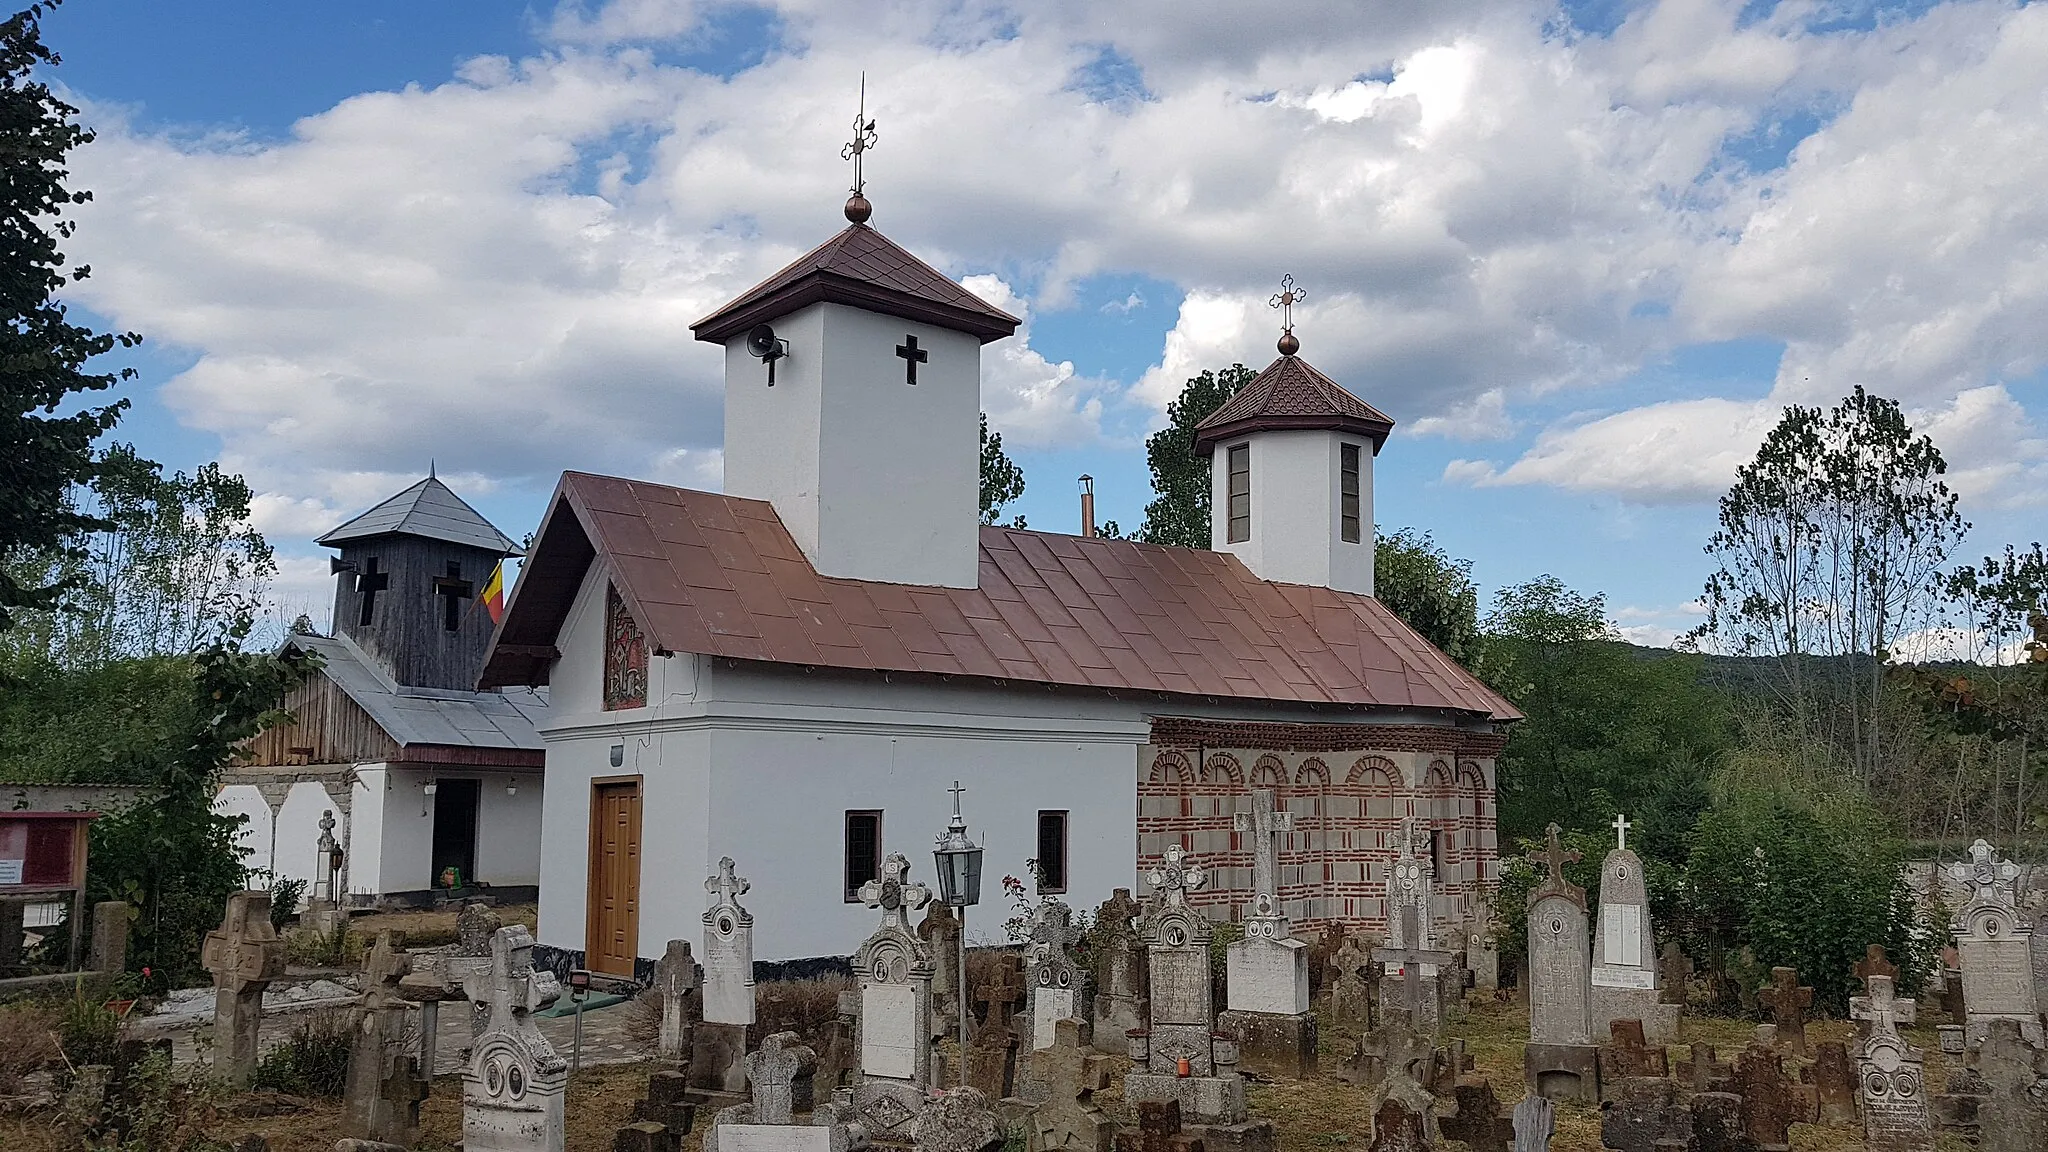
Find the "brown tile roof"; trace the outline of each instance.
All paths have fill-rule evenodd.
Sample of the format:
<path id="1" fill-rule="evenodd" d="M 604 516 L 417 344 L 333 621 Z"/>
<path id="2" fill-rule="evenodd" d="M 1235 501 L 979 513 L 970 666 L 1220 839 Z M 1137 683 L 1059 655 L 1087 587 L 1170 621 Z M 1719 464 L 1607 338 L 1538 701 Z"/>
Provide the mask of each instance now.
<path id="1" fill-rule="evenodd" d="M 1392 420 L 1298 357 L 1283 355 L 1261 372 L 1235 396 L 1197 426 L 1196 452 L 1208 456 L 1217 442 L 1256 431 L 1302 429 L 1346 431 L 1372 439 L 1375 455 L 1394 426 Z"/>
<path id="2" fill-rule="evenodd" d="M 990 305 L 866 224 L 853 224 L 692 327 L 696 339 L 720 343 L 755 326 L 820 301 L 846 304 L 973 334 L 984 343 L 1011 335 L 1020 321 Z"/>
<path id="3" fill-rule="evenodd" d="M 1243 698 L 1286 703 L 1345 704 L 1451 710 L 1513 720 L 1521 714 L 1369 596 L 1258 580 L 1235 557 L 1216 552 L 994 527 L 982 528 L 979 586 L 973 590 L 909 586 L 819 576 L 766 502 L 573 472 L 563 477 L 496 637 L 481 687 L 544 683 L 562 622 L 593 558 L 603 563 L 656 650 L 823 667 L 984 677 L 1073 686 Z"/>

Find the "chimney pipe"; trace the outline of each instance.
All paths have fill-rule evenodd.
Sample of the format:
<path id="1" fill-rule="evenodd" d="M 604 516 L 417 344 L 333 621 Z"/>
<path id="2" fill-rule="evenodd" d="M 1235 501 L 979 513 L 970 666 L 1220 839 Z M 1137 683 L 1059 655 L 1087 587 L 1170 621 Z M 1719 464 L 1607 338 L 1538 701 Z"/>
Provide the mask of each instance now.
<path id="1" fill-rule="evenodd" d="M 1082 536 L 1090 538 L 1097 536 L 1094 509 L 1093 477 L 1084 473 L 1079 479 L 1080 491 Z"/>

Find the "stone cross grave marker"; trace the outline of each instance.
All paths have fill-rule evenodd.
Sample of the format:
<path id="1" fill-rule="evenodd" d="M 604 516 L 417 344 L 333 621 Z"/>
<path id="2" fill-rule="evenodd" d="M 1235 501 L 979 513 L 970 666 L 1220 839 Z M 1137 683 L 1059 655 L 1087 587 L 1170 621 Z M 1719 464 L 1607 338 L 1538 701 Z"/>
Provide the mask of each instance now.
<path id="1" fill-rule="evenodd" d="M 1664 1043 L 1676 1040 L 1677 1012 L 1658 996 L 1654 933 L 1649 913 L 1643 865 L 1637 854 L 1626 848 L 1626 833 L 1630 826 L 1625 816 L 1616 816 L 1618 846 L 1604 856 L 1590 980 L 1590 1030 L 1598 1036 L 1613 1019 L 1641 1019 L 1650 1042 Z"/>
<path id="2" fill-rule="evenodd" d="M 1389 936 L 1387 946 L 1397 948 L 1413 945 L 1423 949 L 1430 949 L 1435 941 L 1432 900 L 1433 876 L 1429 862 L 1417 855 L 1418 845 L 1425 840 L 1417 834 L 1415 818 L 1406 818 L 1396 840 L 1396 856 L 1388 868 L 1386 905 Z M 1416 908 L 1416 914 L 1412 922 L 1417 935 L 1412 938 L 1402 935 L 1409 920 L 1401 911 L 1408 907 Z"/>
<path id="3" fill-rule="evenodd" d="M 985 1023 L 973 1030 L 969 1050 L 964 1054 L 968 1083 L 992 1098 L 1001 1099 L 1013 1095 L 1016 1070 L 1017 1036 L 1010 1023 L 1027 998 L 1025 982 L 1016 964 L 1016 957 L 998 956 L 997 961 L 970 992 L 969 1011 L 980 1005 Z"/>
<path id="4" fill-rule="evenodd" d="M 1785 1074 L 1781 1056 L 1776 1048 L 1754 1041 L 1737 1056 L 1731 1090 L 1742 1098 L 1743 1128 L 1752 1142 L 1765 1148 L 1784 1148 L 1789 1145 L 1789 1126 L 1801 1117 L 1803 1107 L 1794 1085 Z"/>
<path id="5" fill-rule="evenodd" d="M 958 970 L 962 926 L 952 907 L 942 901 L 934 900 L 926 906 L 924 917 L 917 927 L 917 934 L 933 957 L 934 963 L 932 1029 L 935 1040 L 959 1035 L 960 991 L 963 981 Z"/>
<path id="6" fill-rule="evenodd" d="M 1437 998 L 1433 988 L 1429 988 L 1430 979 L 1440 965 L 1448 965 L 1454 957 L 1451 953 L 1410 946 L 1379 948 L 1373 954 L 1374 959 L 1386 965 L 1386 976 L 1399 976 L 1401 991 L 1401 1009 L 1407 1016 L 1406 1027 L 1424 1035 L 1434 1034 L 1438 1023 Z M 1412 941 L 1424 936 L 1416 923 L 1417 907 L 1411 903 L 1402 905 L 1403 937 Z"/>
<path id="7" fill-rule="evenodd" d="M 663 1061 L 671 1065 L 683 1063 L 690 1055 L 694 1029 L 701 1016 L 701 1004 L 698 993 L 702 980 L 702 969 L 694 960 L 690 943 L 684 940 L 671 940 L 656 965 L 655 984 L 660 996 L 661 1008 L 657 1044 L 658 1054 Z"/>
<path id="8" fill-rule="evenodd" d="M 1145 935 L 1151 997 L 1149 1070 L 1160 1075 L 1177 1075 L 1177 1061 L 1187 1058 L 1193 1076 L 1214 1075 L 1210 1041 L 1214 1018 L 1208 946 L 1213 933 L 1206 918 L 1190 909 L 1186 895 L 1205 886 L 1208 874 L 1188 858 L 1178 843 L 1166 847 L 1162 865 L 1149 874 L 1154 900 Z"/>
<path id="9" fill-rule="evenodd" d="M 1579 851 L 1561 849 L 1558 838 L 1559 828 L 1553 824 L 1548 828 L 1546 849 L 1533 858 L 1547 869 L 1546 879 L 1529 894 L 1531 1044 L 1545 1045 L 1588 1045 L 1591 1037 L 1588 1001 L 1591 968 L 1583 890 L 1563 878 L 1563 864 L 1581 859 Z"/>
<path id="10" fill-rule="evenodd" d="M 1796 969 L 1780 966 L 1772 968 L 1772 987 L 1759 992 L 1758 999 L 1770 1009 L 1777 1032 L 1778 1041 L 1788 1045 L 1795 1054 L 1805 1057 L 1809 1052 L 1805 1031 L 1805 1011 L 1813 1003 L 1814 991 L 1811 987 L 1800 986 Z"/>
<path id="11" fill-rule="evenodd" d="M 1693 968 L 1692 961 L 1685 954 L 1676 941 L 1666 941 L 1662 949 L 1658 982 L 1659 999 L 1661 1003 L 1682 1007 L 1687 1003 L 1689 986 Z"/>
<path id="12" fill-rule="evenodd" d="M 1181 1112 L 1178 1101 L 1145 1101 L 1136 1105 L 1138 1131 L 1121 1133 L 1115 1137 L 1114 1152 L 1201 1152 L 1203 1145 L 1201 1139 L 1183 1134 Z"/>
<path id="13" fill-rule="evenodd" d="M 1004 1144 L 1004 1131 L 986 1096 L 972 1087 L 962 1087 L 933 1096 L 922 1105 L 913 1127 L 913 1152 L 997 1152 Z"/>
<path id="14" fill-rule="evenodd" d="M 453 979 L 459 980 L 462 972 L 472 970 L 487 972 L 492 954 L 492 941 L 497 931 L 503 926 L 501 918 L 494 908 L 481 902 L 469 902 L 464 905 L 457 917 L 457 941 L 455 956 L 473 962 L 466 965 L 458 963 L 450 967 L 449 972 Z M 481 1035 L 488 1022 L 488 1008 L 472 1002 L 470 1013 L 470 1033 L 472 1040 Z"/>
<path id="15" fill-rule="evenodd" d="M 858 896 L 870 909 L 881 911 L 880 925 L 853 956 L 853 968 L 860 995 L 857 1048 L 861 1070 L 851 1103 L 872 1135 L 887 1139 L 908 1138 L 930 1082 L 931 982 L 936 966 L 908 920 L 909 914 L 923 908 L 932 899 L 928 888 L 908 880 L 909 860 L 899 853 L 884 859 L 879 876 L 861 886 Z"/>
<path id="16" fill-rule="evenodd" d="M 1820 1041 L 1814 1045 L 1814 1063 L 1801 1071 L 1802 1080 L 1813 1088 L 1820 1122 L 1829 1125 L 1848 1125 L 1856 1119 L 1857 1078 L 1845 1045 L 1839 1041 Z"/>
<path id="17" fill-rule="evenodd" d="M 1253 901 L 1243 920 L 1243 938 L 1230 944 L 1226 952 L 1229 1007 L 1233 1010 L 1274 1015 L 1302 1016 L 1309 1011 L 1307 944 L 1295 939 L 1278 897 L 1279 855 L 1283 836 L 1294 827 L 1292 813 L 1276 807 L 1274 790 L 1254 789 L 1252 811 L 1234 814 L 1234 828 L 1250 835 L 1253 847 L 1255 879 Z"/>
<path id="18" fill-rule="evenodd" d="M 1867 946 L 1865 957 L 1852 966 L 1852 974 L 1867 985 L 1870 976 L 1881 975 L 1896 981 L 1899 971 L 1898 967 L 1890 961 L 1883 945 L 1872 944 Z"/>
<path id="19" fill-rule="evenodd" d="M 1089 1053 L 1084 1045 L 1079 1021 L 1067 1019 L 1056 1022 L 1054 1044 L 1031 1055 L 1034 1078 L 1046 1086 L 1046 1097 L 1029 1116 L 1028 1148 L 1050 1152 L 1072 1149 L 1082 1152 L 1109 1152 L 1117 1127 L 1094 1101 L 1094 1094 L 1109 1087 L 1109 1058 Z"/>
<path id="20" fill-rule="evenodd" d="M 788 1125 L 798 1112 L 810 1112 L 812 1103 L 809 1079 L 815 1064 L 815 1055 L 811 1049 L 801 1044 L 799 1035 L 792 1032 L 781 1032 L 764 1039 L 757 1050 L 747 1055 L 746 1066 L 753 1099 L 753 1123 Z"/>
<path id="21" fill-rule="evenodd" d="M 533 1015 L 559 998 L 560 986 L 551 973 L 533 968 L 533 939 L 523 924 L 500 928 L 493 936 L 490 969 L 463 974 L 466 998 L 487 1010 L 487 1028 L 477 1039 L 464 1074 L 463 1149 L 467 1152 L 563 1152 L 565 1141 L 564 1101 L 568 1069 L 534 1023 Z"/>
<path id="22" fill-rule="evenodd" d="M 1031 1050 L 1049 1049 L 1054 1042 L 1056 1021 L 1079 1017 L 1078 997 L 1081 981 L 1080 969 L 1068 956 L 1068 949 L 1081 940 L 1082 933 L 1072 926 L 1072 910 L 1063 902 L 1048 897 L 1034 910 L 1030 927 L 1030 1017 L 1032 1024 Z"/>
<path id="23" fill-rule="evenodd" d="M 703 1017 L 707 1022 L 745 1026 L 756 1021 L 754 962 L 752 939 L 753 915 L 738 903 L 738 897 L 749 891 L 750 883 L 736 874 L 733 858 L 721 857 L 716 874 L 706 880 L 705 889 L 714 899 L 701 918 L 705 929 L 705 974 L 703 988 Z"/>
<path id="24" fill-rule="evenodd" d="M 1096 957 L 1093 1035 L 1097 1049 L 1122 1053 L 1127 1032 L 1143 1027 L 1143 968 L 1135 923 L 1144 910 L 1127 888 L 1118 888 L 1097 910 L 1095 923 L 1102 938 Z"/>
<path id="25" fill-rule="evenodd" d="M 399 994 L 399 983 L 411 970 L 411 958 L 397 948 L 389 931 L 381 933 L 366 960 L 362 979 L 363 991 L 352 1017 L 351 1050 L 344 1087 L 342 1129 L 345 1136 L 408 1147 L 418 1139 L 419 1110 L 429 1086 L 410 1050 L 408 1031 L 410 1007 Z"/>
<path id="26" fill-rule="evenodd" d="M 1548 1152 L 1550 1141 L 1555 1133 L 1555 1106 L 1551 1101 L 1540 1096 L 1530 1096 L 1517 1103 L 1512 1110 L 1515 1152 Z"/>
<path id="27" fill-rule="evenodd" d="M 1367 967 L 1373 963 L 1371 950 L 1359 935 L 1348 932 L 1330 962 L 1328 979 L 1331 987 L 1329 1010 L 1332 1028 L 1367 1031 L 1376 1025 L 1372 993 L 1376 990 L 1368 983 Z"/>
<path id="28" fill-rule="evenodd" d="M 2040 1047 L 2044 1040 L 2034 986 L 2031 929 L 2018 917 L 2016 899 L 2017 864 L 1999 858 L 1988 842 L 1978 839 L 1970 849 L 1970 862 L 1950 864 L 1949 876 L 1970 888 L 1970 900 L 1956 915 L 1953 927 L 1959 957 L 1968 1042 L 1981 1041 L 1991 1020 L 2010 1019 L 2018 1022 L 2026 1041 Z"/>
<path id="29" fill-rule="evenodd" d="M 212 974 L 216 993 L 213 1044 L 215 1077 L 232 1086 L 246 1087 L 257 1065 L 263 994 L 271 981 L 285 972 L 284 946 L 270 920 L 270 898 L 267 892 L 243 891 L 230 896 L 221 926 L 206 936 L 202 950 L 202 966 Z"/>
<path id="30" fill-rule="evenodd" d="M 1978 1152 L 2035 1152 L 2048 1147 L 2048 1053 L 2024 1039 L 2018 1021 L 2000 1020 L 1989 1022 L 1977 1055 L 1976 1069 L 1988 1091 L 1979 1108 Z"/>

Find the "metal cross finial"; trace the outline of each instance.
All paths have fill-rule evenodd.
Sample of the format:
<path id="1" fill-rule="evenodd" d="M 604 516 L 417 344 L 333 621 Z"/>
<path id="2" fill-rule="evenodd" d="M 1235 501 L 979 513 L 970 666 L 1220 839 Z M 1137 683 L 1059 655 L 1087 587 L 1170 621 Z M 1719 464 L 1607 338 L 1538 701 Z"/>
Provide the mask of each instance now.
<path id="1" fill-rule="evenodd" d="M 1612 825 L 1617 831 L 1619 850 L 1626 850 L 1626 835 L 1631 825 L 1624 814 L 1618 814 Z"/>
<path id="2" fill-rule="evenodd" d="M 1306 291 L 1295 284 L 1294 278 L 1290 274 L 1282 276 L 1281 291 L 1270 298 L 1269 306 L 1282 310 L 1283 332 L 1280 342 L 1280 352 L 1291 357 L 1299 348 L 1299 342 L 1292 334 L 1292 307 L 1306 298 Z"/>
<path id="3" fill-rule="evenodd" d="M 953 802 L 954 816 L 961 815 L 961 797 L 965 789 L 957 779 L 951 788 L 946 790 L 953 796 Z"/>
<path id="4" fill-rule="evenodd" d="M 877 140 L 876 121 L 865 114 L 865 74 L 863 71 L 860 83 L 860 102 L 857 114 L 853 121 L 853 137 L 842 149 L 842 158 L 853 160 L 856 178 L 850 192 L 856 197 L 864 196 L 864 181 L 862 163 L 864 154 L 874 146 Z"/>

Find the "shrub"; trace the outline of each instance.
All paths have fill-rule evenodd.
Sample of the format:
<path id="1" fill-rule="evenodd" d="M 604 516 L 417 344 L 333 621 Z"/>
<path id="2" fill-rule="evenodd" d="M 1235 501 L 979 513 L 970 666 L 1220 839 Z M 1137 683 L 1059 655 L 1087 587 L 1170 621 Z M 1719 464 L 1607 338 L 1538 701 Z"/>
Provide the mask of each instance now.
<path id="1" fill-rule="evenodd" d="M 273 927 L 280 932 L 284 931 L 298 913 L 300 902 L 307 885 L 307 880 L 293 877 L 276 877 L 270 888 L 271 903 L 269 915 Z"/>
<path id="2" fill-rule="evenodd" d="M 64 1056 L 72 1066 L 112 1065 L 115 1061 L 122 1024 L 121 1018 L 105 1006 L 94 988 L 89 988 L 85 979 L 74 981 L 73 996 L 65 1002 L 58 1024 L 58 1034 Z"/>
<path id="3" fill-rule="evenodd" d="M 344 1092 L 352 1041 L 347 1011 L 328 1011 L 309 1014 L 284 1042 L 262 1057 L 252 1080 L 252 1087 L 299 1095 L 339 1097 Z"/>

